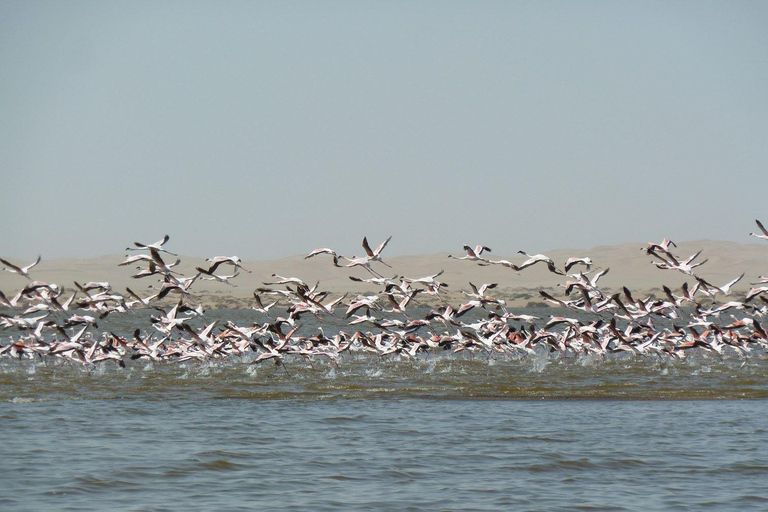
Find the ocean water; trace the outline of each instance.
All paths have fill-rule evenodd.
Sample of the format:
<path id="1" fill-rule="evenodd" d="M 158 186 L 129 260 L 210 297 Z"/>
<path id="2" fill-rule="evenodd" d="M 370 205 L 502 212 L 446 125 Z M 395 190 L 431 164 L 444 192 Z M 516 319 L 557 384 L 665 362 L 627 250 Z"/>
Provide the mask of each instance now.
<path id="1" fill-rule="evenodd" d="M 326 360 L 286 359 L 284 366 L 238 359 L 164 364 L 133 361 L 124 369 L 108 363 L 89 369 L 62 362 L 0 359 L 0 510 L 735 510 L 768 510 L 768 400 L 768 358 L 758 352 L 742 359 L 694 352 L 684 360 L 631 356 L 561 358 L 542 353 L 534 357 L 514 359 L 476 354 L 425 354 L 416 359 L 347 354 L 337 366 Z"/>

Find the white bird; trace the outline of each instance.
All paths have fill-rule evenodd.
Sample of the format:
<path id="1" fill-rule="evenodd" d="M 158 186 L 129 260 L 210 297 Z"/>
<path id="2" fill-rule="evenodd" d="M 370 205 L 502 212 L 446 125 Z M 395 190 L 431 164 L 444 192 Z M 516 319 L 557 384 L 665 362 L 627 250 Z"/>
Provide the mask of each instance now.
<path id="1" fill-rule="evenodd" d="M 101 292 L 107 292 L 111 291 L 111 285 L 107 282 L 95 282 L 91 281 L 84 284 L 80 286 L 77 282 L 73 282 L 79 290 L 87 295 L 91 295 L 87 292 L 94 290 L 98 290 Z"/>
<path id="2" fill-rule="evenodd" d="M 22 296 L 29 296 L 33 294 L 43 297 L 58 297 L 61 293 L 60 287 L 54 283 L 49 284 L 41 281 L 32 281 L 19 291 Z"/>
<path id="3" fill-rule="evenodd" d="M 388 294 L 387 297 L 390 302 L 393 308 L 385 311 L 385 312 L 392 313 L 397 313 L 405 315 L 407 318 L 406 308 L 410 301 L 422 290 L 417 289 L 405 296 L 399 303 L 395 298 L 393 294 Z"/>
<path id="4" fill-rule="evenodd" d="M 256 302 L 257 306 L 252 306 L 252 309 L 265 315 L 269 316 L 269 309 L 276 305 L 278 301 L 274 301 L 266 305 L 262 302 L 259 294 L 254 291 L 253 295 Z"/>
<path id="5" fill-rule="evenodd" d="M 441 287 L 448 287 L 448 285 L 444 283 L 437 281 L 436 278 L 444 273 L 444 270 L 441 271 L 433 275 L 415 279 L 413 278 L 402 277 L 402 281 L 405 283 L 418 283 L 427 286 L 427 294 L 438 296 Z"/>
<path id="6" fill-rule="evenodd" d="M 0 258 L 0 262 L 7 266 L 3 270 L 18 274 L 23 276 L 31 280 L 31 278 L 28 273 L 30 269 L 38 264 L 41 260 L 41 256 L 37 256 L 39 257 L 32 263 L 24 267 L 21 267 L 14 265 L 6 260 Z"/>
<path id="7" fill-rule="evenodd" d="M 333 263 L 335 267 L 340 267 L 338 261 L 340 256 L 333 249 L 327 248 L 318 248 L 309 253 L 304 259 L 308 259 L 320 254 L 328 254 L 332 255 Z"/>
<path id="8" fill-rule="evenodd" d="M 164 265 L 161 257 L 159 262 L 153 258 L 154 254 L 150 255 L 144 254 L 136 254 L 134 255 L 126 255 L 125 260 L 118 264 L 118 266 L 123 266 L 140 261 L 145 261 L 157 263 Z"/>
<path id="9" fill-rule="evenodd" d="M 529 255 L 524 251 L 520 250 L 518 253 L 522 254 L 528 258 L 525 262 L 518 266 L 518 270 L 521 270 L 531 266 L 537 263 L 542 262 L 546 264 L 550 272 L 561 275 L 564 275 L 564 273 L 556 268 L 554 261 L 550 258 L 542 254 Z"/>
<path id="10" fill-rule="evenodd" d="M 448 258 L 452 258 L 461 260 L 478 261 L 487 264 L 492 262 L 486 259 L 481 257 L 482 252 L 491 252 L 490 248 L 482 245 L 478 245 L 473 248 L 471 246 L 464 244 L 463 249 L 467 252 L 466 256 L 458 257 L 452 255 L 448 255 Z"/>
<path id="11" fill-rule="evenodd" d="M 150 301 L 155 298 L 156 298 L 158 294 L 154 294 L 144 298 L 141 297 L 130 289 L 131 288 L 126 287 L 127 293 L 137 300 L 128 303 L 129 307 L 137 303 L 140 303 L 146 307 L 149 307 Z"/>
<path id="12" fill-rule="evenodd" d="M 8 299 L 0 290 L 0 305 L 7 307 L 11 309 L 16 309 L 17 304 L 19 300 L 22 296 L 22 292 L 20 290 L 17 295 L 11 299 Z"/>
<path id="13" fill-rule="evenodd" d="M 236 268 L 239 268 L 247 273 L 251 273 L 251 271 L 242 267 L 242 260 L 237 256 L 217 256 L 205 259 L 210 263 L 208 270 L 209 273 L 213 273 L 219 265 L 226 263 L 232 265 Z"/>
<path id="14" fill-rule="evenodd" d="M 428 286 L 448 286 L 443 283 L 438 282 L 435 278 L 436 278 L 443 274 L 445 270 L 442 270 L 437 273 L 432 275 L 420 278 L 411 278 L 403 277 L 402 280 L 407 283 L 419 283 Z"/>
<path id="15" fill-rule="evenodd" d="M 661 243 L 648 242 L 646 247 L 640 249 L 651 255 L 656 253 L 656 251 L 660 251 L 670 256 L 671 257 L 670 246 L 678 247 L 675 243 L 668 238 L 664 238 Z"/>
<path id="16" fill-rule="evenodd" d="M 354 312 L 363 307 L 365 307 L 368 312 L 371 309 L 380 309 L 377 303 L 380 297 L 377 295 L 370 295 L 368 296 L 358 296 L 355 301 L 350 304 L 345 314 L 345 318 L 349 318 Z"/>
<path id="17" fill-rule="evenodd" d="M 356 277 L 352 276 L 348 276 L 350 280 L 357 282 L 362 282 L 374 284 L 382 286 L 387 286 L 391 284 L 395 284 L 394 281 L 399 277 L 396 275 L 391 278 L 380 278 L 372 277 L 374 278 L 363 279 Z"/>
<path id="18" fill-rule="evenodd" d="M 764 286 L 760 287 L 752 287 L 746 295 L 745 299 L 745 303 L 751 301 L 754 297 L 762 294 L 768 292 L 768 286 Z"/>
<path id="19" fill-rule="evenodd" d="M 485 300 L 489 298 L 484 294 L 487 290 L 496 288 L 498 285 L 498 283 L 486 283 L 482 285 L 478 288 L 476 285 L 469 281 L 469 284 L 473 291 L 472 293 L 466 292 L 461 292 L 466 295 L 480 300 Z M 496 299 L 490 299 L 495 300 Z"/>
<path id="20" fill-rule="evenodd" d="M 201 279 L 205 280 L 218 281 L 229 285 L 234 287 L 238 286 L 229 282 L 229 279 L 239 276 L 239 271 L 237 271 L 232 275 L 218 275 L 201 268 L 202 267 L 196 267 Z"/>
<path id="21" fill-rule="evenodd" d="M 175 279 L 173 280 L 168 279 L 164 281 L 158 291 L 156 299 L 161 300 L 172 291 L 178 293 L 185 295 L 190 295 L 188 290 L 195 280 L 201 276 L 200 271 L 194 276 L 180 281 Z M 148 284 L 147 288 L 153 289 L 153 290 L 158 288 Z"/>
<path id="22" fill-rule="evenodd" d="M 581 264 L 586 266 L 586 270 L 589 271 L 594 262 L 588 257 L 579 258 L 573 257 L 566 260 L 564 267 L 566 273 L 570 271 L 571 267 L 577 264 Z"/>
<path id="23" fill-rule="evenodd" d="M 177 256 L 177 254 L 173 253 L 162 248 L 162 247 L 169 239 L 169 235 L 166 234 L 163 239 L 157 242 L 150 244 L 145 244 L 138 242 L 134 242 L 135 248 L 126 247 L 126 250 L 148 250 L 153 251 L 164 252 L 172 255 Z"/>
<path id="24" fill-rule="evenodd" d="M 334 256 L 334 257 L 338 255 L 337 254 L 333 249 L 327 248 L 319 248 L 312 251 L 306 256 L 305 255 L 304 259 L 308 259 L 320 254 L 330 254 Z"/>
<path id="25" fill-rule="evenodd" d="M 175 263 L 168 265 L 156 263 L 153 259 L 150 258 L 148 268 L 136 267 L 139 271 L 131 277 L 136 279 L 157 274 L 160 274 L 168 278 L 175 279 L 172 275 L 175 272 L 169 269 L 181 263 L 179 258 Z"/>
<path id="26" fill-rule="evenodd" d="M 741 275 L 729 282 L 725 284 L 720 287 L 713 285 L 704 279 L 697 276 L 694 276 L 699 283 L 701 284 L 701 288 L 704 293 L 712 298 L 714 298 L 717 292 L 719 292 L 727 296 L 731 294 L 731 288 L 745 276 L 744 272 Z"/>
<path id="27" fill-rule="evenodd" d="M 665 260 L 661 262 L 652 261 L 651 263 L 661 269 L 670 269 L 677 270 L 687 275 L 694 276 L 693 269 L 702 265 L 708 261 L 707 259 L 695 264 L 691 263 L 701 254 L 702 250 L 701 250 L 679 263 L 675 258 L 670 256 L 670 261 Z"/>
<path id="28" fill-rule="evenodd" d="M 380 254 L 381 252 L 391 240 L 392 236 L 390 236 L 376 248 L 377 249 L 372 251 L 365 236 L 361 244 L 366 252 L 369 261 L 377 261 L 391 268 L 391 266 L 382 260 L 381 261 Z"/>
<path id="29" fill-rule="evenodd" d="M 752 236 L 766 240 L 768 240 L 768 231 L 759 220 L 756 219 L 755 221 L 760 230 L 761 230 L 762 234 L 757 234 L 752 232 L 748 235 Z"/>
<path id="30" fill-rule="evenodd" d="M 360 266 L 367 270 L 371 274 L 378 278 L 384 278 L 384 276 L 374 270 L 371 266 L 370 262 L 373 261 L 366 257 L 360 257 L 354 256 L 351 258 L 344 256 L 338 256 L 348 262 L 344 267 L 348 267 L 349 268 L 353 267 Z"/>
<path id="31" fill-rule="evenodd" d="M 270 276 L 279 279 L 273 282 L 263 282 L 263 284 L 268 286 L 273 285 L 291 284 L 295 284 L 296 286 L 305 290 L 313 290 L 313 288 L 310 288 L 308 284 L 301 279 L 296 277 L 287 277 L 274 273 Z"/>
<path id="32" fill-rule="evenodd" d="M 513 269 L 519 276 L 519 270 L 520 270 L 518 266 L 507 260 L 502 259 L 500 260 L 494 260 L 488 259 L 487 262 L 494 265 L 500 265 Z M 482 265 L 484 264 L 479 264 Z"/>

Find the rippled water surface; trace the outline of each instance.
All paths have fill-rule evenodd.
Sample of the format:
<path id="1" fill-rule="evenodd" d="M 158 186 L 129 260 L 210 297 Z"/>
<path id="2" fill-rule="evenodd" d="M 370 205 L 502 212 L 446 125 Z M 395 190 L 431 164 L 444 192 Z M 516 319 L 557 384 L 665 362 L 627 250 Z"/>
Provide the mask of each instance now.
<path id="1" fill-rule="evenodd" d="M 693 352 L 685 361 L 618 354 L 611 357 L 568 359 L 541 354 L 530 358 L 427 354 L 415 359 L 347 353 L 338 366 L 324 360 L 286 359 L 284 367 L 240 359 L 163 364 L 132 361 L 124 369 L 108 364 L 87 369 L 60 362 L 0 360 L 0 427 L 5 438 L 0 445 L 0 510 L 655 510 L 768 510 L 768 426 L 768 362 L 762 353 L 740 360 Z"/>
<path id="2" fill-rule="evenodd" d="M 454 400 L 414 398 L 268 400 L 206 396 L 155 400 L 148 395 L 136 398 L 4 403 L 0 415 L 5 439 L 0 449 L 3 462 L 0 507 L 5 510 L 246 510 L 702 510 L 761 510 L 768 506 L 768 494 L 764 486 L 768 472 L 765 419 L 768 409 L 766 401 L 579 401 Z"/>

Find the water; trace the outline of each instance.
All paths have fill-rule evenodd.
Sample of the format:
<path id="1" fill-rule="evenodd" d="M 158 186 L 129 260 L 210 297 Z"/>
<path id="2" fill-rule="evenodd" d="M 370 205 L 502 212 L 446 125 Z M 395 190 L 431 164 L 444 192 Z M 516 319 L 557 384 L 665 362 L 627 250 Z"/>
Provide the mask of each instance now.
<path id="1" fill-rule="evenodd" d="M 108 363 L 89 369 L 62 362 L 0 360 L 0 510 L 670 510 L 763 510 L 768 508 L 768 426 L 768 360 L 760 353 L 742 360 L 693 351 L 686 360 L 631 356 L 560 358 L 542 354 L 529 358 L 428 354 L 415 359 L 347 354 L 338 366 L 324 360 L 287 359 L 284 366 L 238 359 L 164 364 L 135 360 L 124 369 Z"/>
<path id="2" fill-rule="evenodd" d="M 223 398 L 159 400 L 146 396 L 122 399 L 72 400 L 3 404 L 0 418 L 5 436 L 0 452 L 3 462 L 0 507 L 6 510 L 342 510 L 729 510 L 764 509 L 768 504 L 764 483 L 768 473 L 768 452 L 764 422 L 768 409 L 766 401 L 514 401 L 399 398 L 395 399 L 265 400 Z"/>

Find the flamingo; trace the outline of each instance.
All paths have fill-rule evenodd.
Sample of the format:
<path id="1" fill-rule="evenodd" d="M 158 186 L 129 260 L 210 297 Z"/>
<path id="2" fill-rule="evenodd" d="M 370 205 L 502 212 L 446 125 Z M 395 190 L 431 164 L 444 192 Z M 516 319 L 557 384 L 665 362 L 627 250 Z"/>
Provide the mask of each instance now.
<path id="1" fill-rule="evenodd" d="M 332 255 L 332 260 L 335 267 L 340 267 L 338 260 L 340 256 L 333 249 L 327 248 L 318 248 L 309 253 L 304 259 L 308 259 L 320 254 L 328 254 Z"/>
<path id="2" fill-rule="evenodd" d="M 566 260 L 564 267 L 566 273 L 570 271 L 571 267 L 577 264 L 581 264 L 586 266 L 586 270 L 589 271 L 593 265 L 593 261 L 588 257 L 579 258 L 573 257 Z"/>
<path id="3" fill-rule="evenodd" d="M 677 270 L 685 274 L 695 277 L 693 273 L 693 269 L 702 265 L 708 261 L 707 259 L 695 264 L 691 263 L 701 254 L 702 250 L 699 251 L 681 262 L 678 262 L 673 256 L 669 262 L 665 260 L 662 262 L 652 261 L 651 263 L 661 269 L 668 269 Z"/>
<path id="4" fill-rule="evenodd" d="M 239 276 L 239 271 L 237 271 L 232 275 L 217 275 L 204 269 L 200 267 L 196 267 L 201 279 L 213 281 L 213 280 L 221 282 L 229 285 L 233 287 L 237 287 L 237 285 L 229 282 L 229 279 Z"/>
<path id="5" fill-rule="evenodd" d="M 470 246 L 465 244 L 463 247 L 467 254 L 461 257 L 457 257 L 449 254 L 447 258 L 452 258 L 460 260 L 479 261 L 481 265 L 484 264 L 493 263 L 486 258 L 482 258 L 481 255 L 484 252 L 491 252 L 490 248 L 482 245 L 478 245 L 473 248 Z"/>
<path id="6" fill-rule="evenodd" d="M 380 253 L 386 246 L 389 242 L 393 236 L 390 236 L 376 248 L 377 249 L 372 251 L 365 236 L 362 242 L 362 245 L 367 255 L 369 261 L 377 261 L 391 268 L 391 266 L 385 262 L 380 258 Z"/>
<path id="7" fill-rule="evenodd" d="M 259 312 L 269 317 L 269 309 L 276 305 L 278 301 L 274 301 L 268 304 L 269 305 L 264 305 L 262 301 L 259 294 L 254 290 L 253 295 L 257 305 L 252 307 L 255 311 Z"/>
<path id="8" fill-rule="evenodd" d="M 360 257 L 354 256 L 351 258 L 344 256 L 338 256 L 348 262 L 345 266 L 349 268 L 358 266 L 362 267 L 377 278 L 384 278 L 384 276 L 374 270 L 371 266 L 370 261 L 373 261 L 367 257 Z"/>
<path id="9" fill-rule="evenodd" d="M 540 254 L 530 255 L 521 250 L 517 252 L 529 258 L 519 266 L 517 270 L 522 270 L 533 265 L 537 263 L 542 262 L 546 264 L 550 272 L 561 275 L 565 275 L 563 272 L 557 269 L 553 260 L 547 256 Z"/>
<path id="10" fill-rule="evenodd" d="M 382 286 L 387 286 L 394 283 L 394 279 L 395 280 L 400 276 L 396 275 L 391 278 L 375 278 L 363 279 L 356 277 L 352 276 L 348 276 L 350 280 L 357 282 L 362 282 L 374 284 Z"/>
<path id="11" fill-rule="evenodd" d="M 129 248 L 124 249 L 128 251 L 135 250 L 147 250 L 160 252 L 164 252 L 176 256 L 178 255 L 162 248 L 163 245 L 168 242 L 170 237 L 166 234 L 162 239 L 154 243 L 150 244 L 146 244 L 139 242 L 134 242 L 135 248 L 127 247 Z"/>
<path id="12" fill-rule="evenodd" d="M 26 266 L 22 267 L 17 266 L 11 263 L 4 259 L 0 258 L 0 262 L 7 266 L 3 270 L 18 274 L 23 276 L 30 280 L 32 280 L 28 273 L 30 269 L 40 263 L 41 259 L 40 254 L 37 259 L 32 263 Z"/>
<path id="13" fill-rule="evenodd" d="M 759 238 L 766 240 L 768 240 L 768 231 L 759 220 L 756 219 L 755 221 L 757 225 L 762 233 L 760 234 L 752 233 L 754 232 L 749 233 L 749 235 L 754 237 Z"/>
<path id="14" fill-rule="evenodd" d="M 242 267 L 242 260 L 237 256 L 217 256 L 205 259 L 210 263 L 208 270 L 209 273 L 213 273 L 219 265 L 226 263 L 233 265 L 235 268 L 239 268 L 244 271 L 248 273 L 252 273 L 251 271 Z"/>
<path id="15" fill-rule="evenodd" d="M 744 277 L 745 273 L 742 273 L 741 275 L 729 282 L 720 287 L 713 285 L 704 279 L 697 276 L 694 276 L 699 283 L 701 284 L 701 288 L 704 293 L 712 298 L 714 298 L 717 292 L 719 292 L 727 296 L 730 295 L 732 286 L 738 282 Z"/>
<path id="16" fill-rule="evenodd" d="M 658 243 L 648 242 L 646 247 L 640 249 L 646 252 L 646 254 L 653 255 L 657 250 L 662 252 L 672 257 L 670 250 L 670 246 L 678 247 L 675 243 L 668 238 L 664 238 L 662 242 L 657 244 Z"/>
<path id="17" fill-rule="evenodd" d="M 443 287 L 447 288 L 448 284 L 437 281 L 436 278 L 443 274 L 445 270 L 441 270 L 441 271 L 433 275 L 415 279 L 412 278 L 402 277 L 402 281 L 407 284 L 414 283 L 419 283 L 427 286 L 428 291 L 427 292 L 428 294 L 438 296 L 440 288 Z M 401 287 L 401 289 L 405 287 Z"/>

